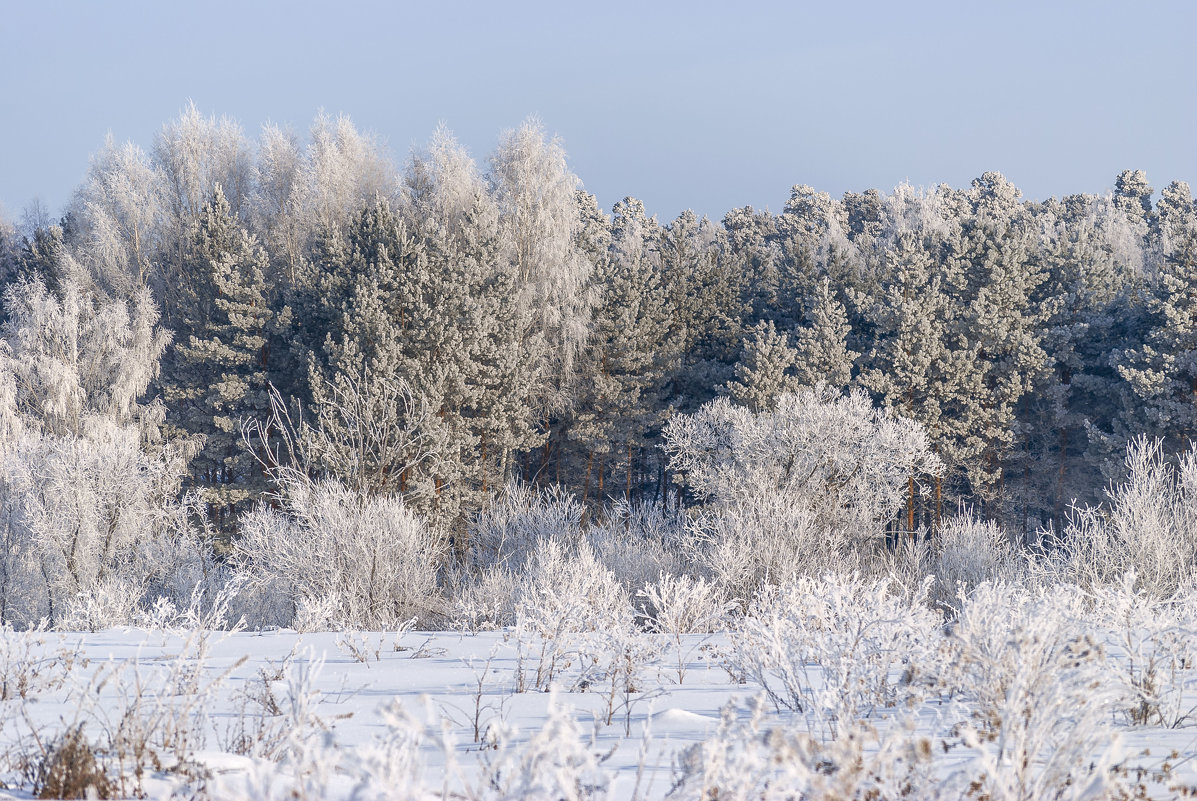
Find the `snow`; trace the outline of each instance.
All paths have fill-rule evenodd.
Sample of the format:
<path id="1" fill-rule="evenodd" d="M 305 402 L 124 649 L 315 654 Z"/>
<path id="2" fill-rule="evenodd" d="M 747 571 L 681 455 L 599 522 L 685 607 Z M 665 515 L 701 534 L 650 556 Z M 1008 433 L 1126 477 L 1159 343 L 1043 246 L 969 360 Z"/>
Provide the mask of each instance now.
<path id="1" fill-rule="evenodd" d="M 0 672 L 11 697 L 1 703 L 5 786 L 0 798 L 28 798 L 29 785 L 20 775 L 20 756 L 36 753 L 64 729 L 82 722 L 91 742 L 110 743 L 129 719 L 144 719 L 154 741 L 170 742 L 164 733 L 182 719 L 186 770 L 149 770 L 123 787 L 124 793 L 162 799 L 178 793 L 228 799 L 258 797 L 358 798 L 407 797 L 395 774 L 415 797 L 493 797 L 486 785 L 504 768 L 508 781 L 522 768 L 549 776 L 540 738 L 552 734 L 550 751 L 588 753 L 591 764 L 578 767 L 577 776 L 592 772 L 608 798 L 664 798 L 675 784 L 687 748 L 719 736 L 734 756 L 736 738 L 761 743 L 735 731 L 765 731 L 775 725 L 790 735 L 801 734 L 810 718 L 754 703 L 760 687 L 736 682 L 722 660 L 733 646 L 728 635 L 684 635 L 679 642 L 691 661 L 681 684 L 671 644 L 642 674 L 629 697 L 617 699 L 608 724 L 610 695 L 599 685 L 518 692 L 520 670 L 534 670 L 535 643 L 520 643 L 512 630 L 475 633 L 409 631 L 404 633 L 188 632 L 120 628 L 88 634 L 4 632 Z M 947 732 L 960 711 L 944 698 L 932 698 L 914 710 L 879 711 L 868 723 L 914 742 L 923 737 L 949 753 L 938 756 L 934 769 L 944 776 L 982 762 L 988 745 L 972 748 Z M 1193 728 L 1121 727 L 1118 732 L 1132 765 L 1158 769 L 1167 761 L 1173 772 L 1167 783 L 1147 782 L 1150 797 L 1170 797 L 1168 786 L 1197 785 L 1197 736 Z M 57 656 L 53 671 L 43 671 L 24 699 L 11 691 L 15 677 Z M 383 773 L 375 757 L 386 752 L 393 772 L 390 795 L 375 793 Z M 162 768 L 179 767 L 160 742 L 153 749 Z M 1188 706 L 1197 705 L 1197 688 L 1190 668 L 1185 691 Z M 569 743 L 570 726 L 553 717 L 554 708 L 567 710 L 577 742 Z M 410 775 L 395 768 L 400 752 L 411 765 Z M 396 709 L 406 713 L 406 723 L 396 724 Z M 531 796 L 536 787 L 520 785 Z"/>

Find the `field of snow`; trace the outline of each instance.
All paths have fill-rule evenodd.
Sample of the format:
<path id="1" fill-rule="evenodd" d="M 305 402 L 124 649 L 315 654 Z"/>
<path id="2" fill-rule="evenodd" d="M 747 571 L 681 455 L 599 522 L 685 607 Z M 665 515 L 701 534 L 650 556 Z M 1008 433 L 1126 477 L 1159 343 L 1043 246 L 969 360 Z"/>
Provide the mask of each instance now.
<path id="1" fill-rule="evenodd" d="M 27 798 L 88 761 L 80 752 L 93 751 L 111 797 L 247 799 L 786 798 L 1100 798 L 1139 793 L 1156 798 L 1176 797 L 1197 784 L 1197 729 L 1189 713 L 1197 703 L 1197 674 L 1191 660 L 1150 671 L 1142 658 L 1164 665 L 1164 647 L 1128 645 L 1110 628 L 1101 643 L 1092 635 L 1053 637 L 1051 625 L 1019 630 L 999 606 L 996 619 L 959 619 L 951 632 L 935 622 L 935 642 L 908 642 L 909 654 L 891 651 L 912 628 L 891 620 L 822 620 L 821 631 L 849 634 L 813 660 L 819 642 L 779 624 L 782 607 L 719 634 L 636 634 L 622 637 L 615 649 L 601 631 L 552 641 L 514 630 L 483 632 L 296 633 L 117 629 L 85 634 L 4 631 L 0 644 L 4 798 Z M 1150 679 L 1159 716 L 1136 722 L 1123 682 Z M 86 748 L 64 749 L 62 734 L 80 727 Z M 777 649 L 807 648 L 787 661 Z"/>

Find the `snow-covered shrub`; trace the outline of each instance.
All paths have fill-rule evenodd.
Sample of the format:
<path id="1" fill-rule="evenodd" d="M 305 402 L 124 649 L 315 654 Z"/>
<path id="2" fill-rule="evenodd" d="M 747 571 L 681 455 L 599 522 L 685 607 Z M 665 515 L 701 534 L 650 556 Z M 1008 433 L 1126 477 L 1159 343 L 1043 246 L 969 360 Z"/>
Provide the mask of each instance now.
<path id="1" fill-rule="evenodd" d="M 959 595 L 966 595 L 983 582 L 1002 581 L 1017 582 L 1024 573 L 1024 562 L 1006 534 L 996 522 L 980 520 L 970 515 L 949 517 L 936 532 L 932 543 L 928 567 L 935 579 L 930 598 L 940 608 L 952 608 Z"/>
<path id="2" fill-rule="evenodd" d="M 925 682 L 934 669 L 941 646 L 940 616 L 925 605 L 926 586 L 912 600 L 894 592 L 889 580 L 829 574 L 821 579 L 799 576 L 784 584 L 765 587 L 732 634 L 734 664 L 746 677 L 760 685 L 775 705 L 805 714 L 810 728 L 836 733 L 856 718 L 918 699 L 926 693 Z"/>
<path id="3" fill-rule="evenodd" d="M 668 638 L 673 649 L 678 683 L 684 682 L 688 662 L 698 644 L 688 649 L 683 645 L 683 636 L 689 634 L 708 634 L 724 630 L 728 624 L 732 614 L 739 606 L 738 602 L 724 600 L 718 585 L 701 577 L 679 576 L 675 577 L 661 572 L 657 581 L 646 585 L 638 595 L 647 603 L 640 608 L 646 617 L 649 630 Z"/>
<path id="4" fill-rule="evenodd" d="M 1126 461 L 1127 475 L 1126 482 L 1110 490 L 1107 506 L 1076 510 L 1072 519 L 1061 535 L 1062 554 L 1057 554 L 1052 565 L 1057 580 L 1071 581 L 1087 586 L 1119 583 L 1128 572 L 1134 571 L 1138 587 L 1158 597 L 1168 597 L 1190 579 L 1197 561 L 1197 448 L 1182 454 L 1177 465 L 1172 465 L 1164 455 L 1161 441 L 1142 438 L 1129 443 Z"/>
<path id="5" fill-rule="evenodd" d="M 525 632 L 538 637 L 541 647 L 534 686 L 547 689 L 566 665 L 576 660 L 580 669 L 586 670 L 601 661 L 602 655 L 593 651 L 601 649 L 598 640 L 587 635 L 596 632 L 616 632 L 631 629 L 633 625 L 633 611 L 629 596 L 609 570 L 599 562 L 589 544 L 582 542 L 572 548 L 552 538 L 542 540 L 535 551 L 523 580 L 517 608 L 517 632 L 522 638 Z"/>
<path id="6" fill-rule="evenodd" d="M 34 697 L 62 686 L 67 680 L 69 672 L 80 656 L 77 652 L 60 647 L 54 654 L 45 653 L 46 639 L 44 626 L 17 632 L 8 622 L 0 626 L 0 702 L 21 698 Z"/>
<path id="7" fill-rule="evenodd" d="M 1129 723 L 1138 726 L 1153 725 L 1174 728 L 1186 724 L 1197 712 L 1190 693 L 1197 684 L 1197 605 L 1192 594 L 1166 600 L 1157 599 L 1142 589 L 1135 589 L 1136 579 L 1133 573 L 1128 573 L 1121 583 L 1094 590 L 1094 622 L 1105 629 L 1109 651 L 1108 668 L 1120 686 L 1122 697 L 1121 705 Z"/>
<path id="8" fill-rule="evenodd" d="M 575 497 L 556 485 L 540 490 L 512 480 L 492 501 L 489 505 L 475 516 L 467 535 L 468 551 L 472 565 L 478 569 L 497 566 L 519 572 L 533 556 L 542 541 L 550 539 L 573 543 L 581 538 L 585 509 Z"/>
<path id="9" fill-rule="evenodd" d="M 452 572 L 447 588 L 446 616 L 451 626 L 473 632 L 515 625 L 520 586 L 520 579 L 508 569 L 496 566 L 482 568 L 478 573 L 462 570 Z"/>
<path id="10" fill-rule="evenodd" d="M 657 632 L 678 635 L 700 633 L 711 633 L 723 630 L 729 621 L 730 615 L 740 605 L 735 601 L 727 601 L 723 599 L 716 584 L 702 577 L 676 576 L 661 573 L 656 581 L 646 585 L 638 595 L 648 603 L 641 608 L 648 619 L 649 627 Z"/>
<path id="11" fill-rule="evenodd" d="M 494 753 L 485 769 L 485 790 L 481 787 L 473 797 L 484 799 L 526 799 L 530 801 L 583 801 L 607 798 L 611 777 L 603 768 L 571 710 L 553 693 L 550 698 L 546 717 L 540 729 L 532 733 L 521 749 L 513 747 L 516 731 L 494 726 L 494 734 L 490 745 Z"/>
<path id="12" fill-rule="evenodd" d="M 766 573 L 772 581 L 786 580 L 792 567 L 813 574 L 860 560 L 867 540 L 878 537 L 904 501 L 912 478 L 942 470 L 922 426 L 874 408 L 863 391 L 842 396 L 826 387 L 780 395 L 775 410 L 756 413 L 720 397 L 693 414 L 674 416 L 664 433 L 671 468 L 684 475 L 688 488 L 710 503 L 710 514 L 726 518 L 706 523 L 716 542 L 735 541 L 735 556 L 747 557 L 751 566 L 737 580 Z M 732 571 L 737 558 L 716 556 L 716 570 Z"/>
<path id="13" fill-rule="evenodd" d="M 712 737 L 682 753 L 668 800 L 715 799 L 722 801 L 786 801 L 790 799 L 838 799 L 860 801 L 875 799 L 929 799 L 958 796 L 940 792 L 944 783 L 935 770 L 938 745 L 928 737 L 915 734 L 912 720 L 873 722 L 862 720 L 845 721 L 838 735 L 824 739 L 790 726 L 766 726 L 762 705 L 757 705 L 748 721 L 738 722 L 731 707 L 725 707 L 719 729 Z"/>
<path id="14" fill-rule="evenodd" d="M 1124 696 L 1110 676 L 1111 662 L 1102 644 L 1100 631 L 1089 621 L 1091 600 L 1075 586 L 1057 585 L 1035 596 L 1023 586 L 999 582 L 981 584 L 963 601 L 949 641 L 953 656 L 947 673 L 955 694 L 971 709 L 971 719 L 959 728 L 965 743 L 976 754 L 969 769 L 971 782 L 987 797 L 998 799 L 1119 797 L 1113 769 L 1122 753 L 1110 720 Z"/>
<path id="15" fill-rule="evenodd" d="M 846 552 L 842 543 L 831 547 L 814 525 L 810 511 L 790 504 L 781 495 L 764 495 L 756 501 L 697 511 L 690 527 L 695 539 L 700 545 L 705 568 L 720 586 L 726 598 L 753 598 L 764 585 L 781 582 L 796 574 L 823 571 L 844 572 L 857 563 L 856 554 Z"/>
<path id="16" fill-rule="evenodd" d="M 968 596 L 958 599 L 958 614 L 952 624 L 948 642 L 951 658 L 945 661 L 940 677 L 947 690 L 961 694 L 971 704 L 978 727 L 996 732 L 999 708 L 1007 702 L 1008 691 L 1021 671 L 1029 675 L 1038 668 L 1049 672 L 1057 662 L 1068 661 L 1064 654 L 1076 647 L 1088 649 L 1093 660 L 1104 660 L 1096 626 L 1086 626 L 1090 600 L 1074 585 L 1057 585 L 1034 594 L 1021 584 L 999 581 L 980 584 Z M 1043 682 L 1055 681 L 1054 676 L 1046 674 L 1040 678 Z"/>
<path id="17" fill-rule="evenodd" d="M 446 537 L 393 496 L 363 496 L 334 481 L 313 481 L 294 475 L 281 496 L 281 509 L 261 506 L 242 517 L 241 533 L 232 556 L 234 575 L 241 576 L 261 604 L 255 624 L 303 625 L 308 627 L 392 629 L 413 617 L 425 619 L 442 612 L 437 578 L 448 548 Z M 324 621 L 312 619 L 312 611 L 323 608 Z"/>
<path id="18" fill-rule="evenodd" d="M 598 557 L 615 575 L 628 592 L 634 594 L 647 584 L 654 581 L 662 572 L 673 575 L 703 572 L 700 547 L 693 537 L 684 514 L 677 511 L 669 511 L 656 504 L 627 502 L 621 499 L 604 508 L 601 513 L 601 520 L 586 530 L 585 535 L 594 548 Z"/>

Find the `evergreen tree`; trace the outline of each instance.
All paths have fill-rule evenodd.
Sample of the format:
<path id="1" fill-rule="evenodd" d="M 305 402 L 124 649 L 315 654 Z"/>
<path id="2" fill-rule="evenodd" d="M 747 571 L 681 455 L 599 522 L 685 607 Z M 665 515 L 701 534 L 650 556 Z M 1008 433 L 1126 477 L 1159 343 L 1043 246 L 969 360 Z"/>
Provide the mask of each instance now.
<path id="1" fill-rule="evenodd" d="M 958 443 L 971 491 L 996 511 L 1003 494 L 1002 478 L 1006 460 L 1017 440 L 1016 414 L 1020 403 L 1041 383 L 1051 365 L 1042 345 L 1042 324 L 1049 311 L 1036 302 L 1039 288 L 1046 277 L 1035 256 L 1030 218 L 1019 202 L 1020 192 L 999 173 L 985 173 L 964 196 L 967 217 L 946 264 L 946 285 L 960 311 L 949 333 L 965 342 L 976 354 L 970 368 L 978 374 L 978 391 L 961 398 L 962 404 L 957 410 L 966 436 Z"/>
<path id="2" fill-rule="evenodd" d="M 758 211 L 749 206 L 732 210 L 725 215 L 722 222 L 728 241 L 728 269 L 741 276 L 743 291 L 742 301 L 746 308 L 744 328 L 765 319 L 773 319 L 781 291 L 781 277 L 779 266 L 781 255 L 777 240 L 777 219 L 767 211 Z"/>
<path id="3" fill-rule="evenodd" d="M 1162 222 L 1167 226 L 1169 248 L 1145 303 L 1148 327 L 1141 344 L 1112 353 L 1113 363 L 1125 382 L 1121 414 L 1115 421 L 1113 434 L 1121 442 L 1143 434 L 1164 439 L 1166 449 L 1174 453 L 1187 449 L 1197 436 L 1197 220 L 1186 185 L 1174 185 L 1168 197 L 1167 215 Z"/>
<path id="4" fill-rule="evenodd" d="M 735 379 L 727 383 L 727 392 L 734 402 L 755 412 L 772 411 L 776 406 L 778 398 L 783 394 L 795 392 L 802 385 L 794 372 L 800 355 L 791 345 L 789 336 L 778 332 L 771 321 L 762 321 L 750 330 L 750 336 L 745 339 L 740 359 L 734 367 Z"/>
<path id="5" fill-rule="evenodd" d="M 628 198 L 615 205 L 611 231 L 611 255 L 600 264 L 599 280 L 604 292 L 593 318 L 587 354 L 596 371 L 584 388 L 572 435 L 588 449 L 589 456 L 583 496 L 588 496 L 597 456 L 597 488 L 600 498 L 605 491 L 605 471 L 619 469 L 624 475 L 624 495 L 629 498 L 638 484 L 637 475 L 647 474 L 641 461 L 642 451 L 657 437 L 667 415 L 663 400 L 680 351 L 671 335 L 672 313 L 663 281 L 657 244 L 661 233 L 655 219 L 648 218 L 640 201 Z"/>
<path id="6" fill-rule="evenodd" d="M 175 425 L 185 433 L 203 435 L 205 444 L 191 464 L 191 482 L 202 490 L 221 528 L 232 529 L 234 511 L 259 498 L 267 484 L 254 454 L 241 446 L 241 420 L 266 419 L 271 413 L 268 386 L 269 351 L 266 340 L 274 315 L 267 302 L 269 291 L 265 277 L 268 266 L 267 255 L 235 219 L 219 185 L 202 211 L 183 270 L 189 282 L 183 293 L 186 303 L 177 306 L 175 341 L 164 378 L 164 393 Z"/>
<path id="7" fill-rule="evenodd" d="M 973 354 L 947 333 L 956 312 L 931 256 L 934 240 L 928 233 L 904 230 L 887 250 L 882 290 L 865 312 L 875 336 L 858 380 L 879 398 L 884 405 L 904 418 L 918 422 L 927 432 L 934 450 L 955 474 L 962 470 L 962 461 L 971 455 L 959 447 L 966 434 L 951 412 L 965 402 L 967 393 L 976 389 L 980 376 L 967 364 Z M 903 522 L 910 531 L 917 525 L 916 515 L 922 507 L 910 483 Z M 931 522 L 937 523 L 942 513 L 944 478 L 952 485 L 952 473 L 936 480 L 934 504 L 928 511 Z"/>
<path id="8" fill-rule="evenodd" d="M 714 397 L 718 388 L 729 380 L 742 336 L 742 319 L 745 313 L 743 279 L 738 262 L 727 254 L 726 235 L 706 218 L 700 219 L 688 209 L 662 230 L 659 245 L 664 285 L 669 294 L 672 317 L 672 338 L 681 355 L 677 373 L 673 378 L 671 404 L 677 411 L 690 411 Z"/>
<path id="9" fill-rule="evenodd" d="M 844 305 L 836 298 L 829 278 L 825 276 L 805 303 L 804 326 L 795 331 L 795 376 L 799 386 L 812 387 L 822 383 L 835 390 L 845 390 L 851 381 L 853 364 L 859 354 L 850 350 L 847 345 L 851 331 Z"/>

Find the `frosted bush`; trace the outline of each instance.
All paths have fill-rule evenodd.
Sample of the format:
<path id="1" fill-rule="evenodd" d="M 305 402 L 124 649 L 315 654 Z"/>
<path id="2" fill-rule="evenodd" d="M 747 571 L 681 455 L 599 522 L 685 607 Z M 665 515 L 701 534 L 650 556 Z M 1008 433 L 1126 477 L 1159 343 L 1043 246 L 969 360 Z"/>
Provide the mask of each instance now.
<path id="1" fill-rule="evenodd" d="M 630 593 L 635 593 L 663 572 L 674 575 L 703 571 L 701 547 L 694 539 L 683 514 L 667 511 L 655 504 L 633 503 L 619 500 L 602 510 L 601 521 L 587 530 L 586 535 L 601 561 L 611 570 Z"/>
<path id="2" fill-rule="evenodd" d="M 1005 703 L 1007 691 L 1016 673 L 1027 669 L 1023 664 L 1033 648 L 1044 669 L 1061 655 L 1064 649 L 1088 636 L 1095 659 L 1100 649 L 1095 625 L 1087 628 L 1083 622 L 1088 614 L 1089 602 L 1084 593 L 1074 586 L 1058 585 L 1036 594 L 1021 585 L 1001 581 L 982 583 L 969 595 L 958 600 L 959 613 L 951 625 L 951 635 L 948 640 L 952 658 L 945 663 L 941 678 L 948 689 L 960 694 L 972 704 L 979 726 L 986 726 L 1000 705 Z"/>
<path id="3" fill-rule="evenodd" d="M 925 431 L 918 424 L 873 408 L 866 395 L 858 390 L 844 396 L 825 387 L 780 396 L 775 410 L 756 414 L 721 397 L 709 403 L 696 414 L 675 416 L 664 432 L 672 468 L 685 474 L 687 485 L 700 496 L 724 505 L 743 501 L 754 502 L 763 494 L 781 494 L 791 503 L 810 510 L 819 529 L 848 531 L 867 536 L 888 520 L 903 501 L 911 475 L 938 472 L 942 466 L 931 450 Z"/>
<path id="4" fill-rule="evenodd" d="M 856 718 L 915 701 L 926 695 L 925 678 L 934 672 L 940 649 L 940 616 L 925 605 L 926 586 L 913 600 L 894 593 L 889 580 L 830 575 L 820 579 L 799 576 L 784 584 L 766 588 L 752 604 L 732 635 L 734 664 L 745 676 L 762 687 L 775 706 L 804 714 L 811 729 L 837 732 Z"/>
<path id="5" fill-rule="evenodd" d="M 571 710 L 562 704 L 554 692 L 550 698 L 546 717 L 541 727 L 528 738 L 526 745 L 517 750 L 511 744 L 515 732 L 498 726 L 490 745 L 495 752 L 485 769 L 486 787 L 474 796 L 483 799 L 525 799 L 529 801 L 582 801 L 606 798 L 611 776 L 602 767 Z"/>
<path id="6" fill-rule="evenodd" d="M 57 617 L 57 626 L 65 630 L 94 632 L 130 623 L 136 618 L 136 611 L 144 590 L 136 581 L 117 577 L 112 577 L 92 584 L 90 590 L 62 600 Z"/>
<path id="7" fill-rule="evenodd" d="M 541 647 L 534 686 L 548 688 L 563 668 L 576 661 L 581 669 L 587 669 L 586 660 L 597 663 L 602 655 L 593 653 L 597 639 L 585 635 L 595 632 L 616 632 L 630 629 L 634 623 L 630 598 L 611 572 L 598 561 L 589 545 L 584 542 L 571 549 L 554 539 L 545 539 L 536 549 L 524 578 L 517 607 L 517 634 L 523 642 L 525 632 L 538 638 Z"/>
<path id="8" fill-rule="evenodd" d="M 1094 622 L 1106 629 L 1109 652 L 1109 669 L 1119 686 L 1123 713 L 1130 724 L 1142 726 L 1152 725 L 1175 729 L 1191 720 L 1197 711 L 1190 692 L 1197 686 L 1197 606 L 1192 595 L 1168 600 L 1157 599 L 1141 589 L 1135 590 L 1136 576 L 1129 572 L 1120 583 L 1095 590 Z"/>
<path id="9" fill-rule="evenodd" d="M 713 555 L 714 569 L 726 575 L 725 582 L 737 588 L 760 581 L 763 574 L 773 581 L 786 579 L 794 566 L 807 573 L 836 568 L 867 550 L 866 541 L 879 537 L 905 499 L 911 478 L 941 472 L 942 466 L 921 426 L 872 407 L 866 395 L 858 390 L 844 396 L 824 387 L 779 396 L 775 410 L 755 413 L 720 397 L 693 414 L 675 416 L 664 431 L 671 469 L 683 474 L 688 488 L 711 505 L 705 527 L 723 552 Z M 749 559 L 750 568 L 737 571 L 737 556 L 751 556 L 754 552 L 764 555 Z"/>
<path id="10" fill-rule="evenodd" d="M 766 496 L 751 504 L 741 504 L 697 513 L 691 525 L 696 540 L 701 543 L 705 566 L 728 598 L 752 598 L 767 584 L 780 582 L 793 575 L 809 572 L 844 570 L 853 560 L 849 557 L 846 538 L 833 536 L 821 537 L 808 511 L 791 505 L 779 496 Z"/>
<path id="11" fill-rule="evenodd" d="M 458 571 L 452 574 L 446 613 L 451 625 L 473 632 L 514 625 L 516 620 L 516 611 L 520 590 L 520 579 L 509 570 L 496 566 L 489 566 L 474 574 L 464 571 Z"/>
<path id="12" fill-rule="evenodd" d="M 1090 618 L 1090 599 L 1075 586 L 1060 585 L 1034 596 L 1021 586 L 999 582 L 980 584 L 964 602 L 949 639 L 953 654 L 950 672 L 955 694 L 971 709 L 971 720 L 960 727 L 963 740 L 975 755 L 968 769 L 968 781 L 987 797 L 1001 799 L 1121 797 L 1113 769 L 1123 754 L 1110 720 L 1124 697 L 1110 677 L 1111 663 Z"/>
<path id="13" fill-rule="evenodd" d="M 661 573 L 656 581 L 646 585 L 638 595 L 647 603 L 641 608 L 648 618 L 649 626 L 657 632 L 677 635 L 714 632 L 724 630 L 733 611 L 739 607 L 738 601 L 723 601 L 717 585 L 701 577 L 675 576 Z"/>
<path id="14" fill-rule="evenodd" d="M 584 507 L 577 499 L 557 485 L 540 490 L 512 481 L 492 501 L 490 505 L 476 515 L 468 532 L 468 549 L 474 569 L 497 566 L 517 571 L 532 557 L 541 541 L 548 539 L 576 542 L 581 536 Z"/>
<path id="15" fill-rule="evenodd" d="M 788 801 L 792 799 L 837 799 L 863 801 L 874 799 L 929 799 L 958 796 L 941 792 L 943 783 L 936 773 L 938 746 L 927 737 L 914 734 L 913 720 L 906 719 L 881 726 L 862 720 L 846 721 L 838 736 L 823 739 L 789 726 L 766 727 L 762 707 L 758 705 L 749 720 L 738 723 L 730 706 L 725 708 L 717 734 L 686 750 L 681 756 L 673 789 L 666 797 L 671 801 L 694 799 L 718 799 L 722 801 Z"/>
<path id="16" fill-rule="evenodd" d="M 703 578 L 684 576 L 675 577 L 662 573 L 656 582 L 646 585 L 638 596 L 646 602 L 640 609 L 648 619 L 648 626 L 653 632 L 666 636 L 672 645 L 678 684 L 684 683 L 689 659 L 701 644 L 694 644 L 688 650 L 683 643 L 683 636 L 689 634 L 709 634 L 725 629 L 733 612 L 740 607 L 738 602 L 724 600 L 718 585 Z"/>
<path id="17" fill-rule="evenodd" d="M 1078 509 L 1061 536 L 1062 554 L 1057 554 L 1052 564 L 1057 580 L 1073 581 L 1088 586 L 1118 583 L 1127 572 L 1134 571 L 1137 586 L 1159 597 L 1168 597 L 1190 580 L 1197 561 L 1197 448 L 1182 454 L 1174 467 L 1164 455 L 1161 440 L 1139 439 L 1129 443 L 1126 461 L 1127 475 L 1126 482 L 1110 490 L 1107 507 Z"/>
<path id="18" fill-rule="evenodd" d="M 982 521 L 968 514 L 947 519 L 935 534 L 929 557 L 929 568 L 935 577 L 932 599 L 940 608 L 951 608 L 960 594 L 966 595 L 983 582 L 992 581 L 1008 581 L 1017 582 L 1024 573 L 1024 562 L 1002 528 L 995 521 Z"/>
<path id="19" fill-rule="evenodd" d="M 299 479 L 288 483 L 281 510 L 262 506 L 242 517 L 241 534 L 232 558 L 235 574 L 244 577 L 248 587 L 268 603 L 256 623 L 379 630 L 393 628 L 412 617 L 424 619 L 442 612 L 437 575 L 447 555 L 446 537 L 394 497 L 363 497 L 336 482 Z M 268 620 L 272 598 L 283 599 L 284 620 Z"/>
<path id="20" fill-rule="evenodd" d="M 80 598 L 98 615 L 89 626 L 125 624 L 144 598 L 148 605 L 158 596 L 185 597 L 210 565 L 208 554 L 175 497 L 178 485 L 177 463 L 150 455 L 143 449 L 137 429 L 98 418 L 89 420 L 84 435 L 55 437 L 27 430 L 17 441 L 8 443 L 0 467 L 0 493 L 9 526 L 1 543 L 4 580 L 0 585 L 7 619 L 26 625 L 46 615 L 58 627 L 80 623 Z"/>

